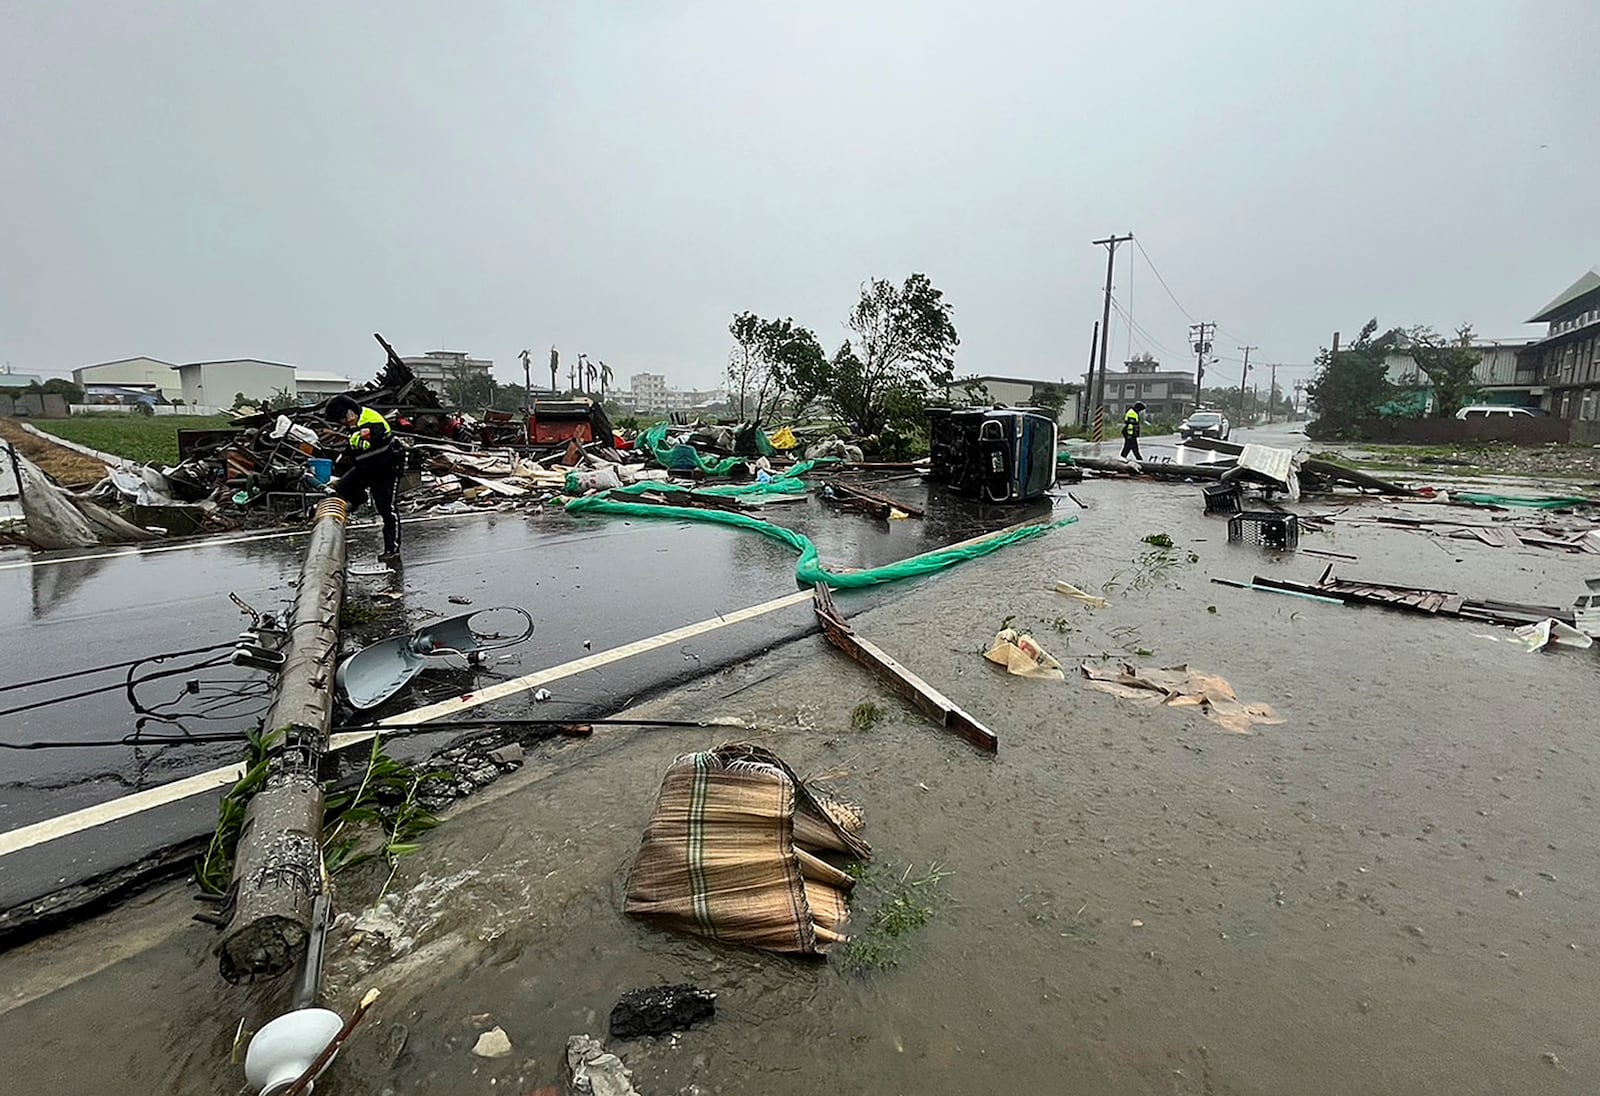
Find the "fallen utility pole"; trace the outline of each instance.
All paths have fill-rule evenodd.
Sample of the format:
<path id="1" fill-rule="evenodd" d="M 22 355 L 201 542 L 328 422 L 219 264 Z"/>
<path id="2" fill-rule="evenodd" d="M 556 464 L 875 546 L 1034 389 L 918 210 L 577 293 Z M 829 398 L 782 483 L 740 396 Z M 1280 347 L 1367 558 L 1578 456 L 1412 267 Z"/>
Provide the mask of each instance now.
<path id="1" fill-rule="evenodd" d="M 995 734 L 942 694 L 872 643 L 859 637 L 836 609 L 826 586 L 818 585 L 814 590 L 814 609 L 824 634 L 831 643 L 871 670 L 895 691 L 906 698 L 943 727 L 959 734 L 975 747 L 989 753 L 997 753 L 998 739 Z"/>
<path id="2" fill-rule="evenodd" d="M 219 949 L 221 973 L 230 983 L 277 976 L 292 968 L 304 952 L 311 932 L 314 901 L 323 890 L 324 874 L 321 844 L 324 797 L 318 769 L 329 742 L 339 630 L 346 571 L 345 502 L 331 498 L 317 505 L 274 697 L 264 722 L 270 745 L 267 781 L 248 806 L 235 857 L 231 919 Z"/>
<path id="3" fill-rule="evenodd" d="M 1166 461 L 1150 461 L 1138 462 L 1136 470 L 1128 461 L 1111 458 L 1098 458 L 1073 455 L 1074 465 L 1093 471 L 1131 476 L 1146 475 L 1154 478 L 1183 480 L 1196 479 L 1220 480 L 1228 468 L 1221 464 L 1205 465 L 1184 465 Z"/>

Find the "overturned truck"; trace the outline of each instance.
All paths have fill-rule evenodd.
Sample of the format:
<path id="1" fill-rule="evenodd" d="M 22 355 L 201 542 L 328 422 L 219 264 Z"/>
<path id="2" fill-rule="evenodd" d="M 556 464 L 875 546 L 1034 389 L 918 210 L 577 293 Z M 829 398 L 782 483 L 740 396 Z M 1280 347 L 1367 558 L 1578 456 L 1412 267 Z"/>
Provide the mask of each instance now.
<path id="1" fill-rule="evenodd" d="M 990 502 L 1018 502 L 1036 499 L 1051 489 L 1056 481 L 1057 426 L 1053 418 L 1033 410 L 1016 408 L 976 409 L 937 408 L 929 410 L 931 478 L 963 496 Z"/>

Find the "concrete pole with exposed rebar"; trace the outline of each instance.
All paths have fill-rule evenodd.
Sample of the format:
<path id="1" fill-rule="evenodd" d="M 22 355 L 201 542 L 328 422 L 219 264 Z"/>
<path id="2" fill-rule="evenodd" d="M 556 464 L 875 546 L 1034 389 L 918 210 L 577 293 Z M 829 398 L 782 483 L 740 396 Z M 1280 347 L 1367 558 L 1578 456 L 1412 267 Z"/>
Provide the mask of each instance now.
<path id="1" fill-rule="evenodd" d="M 236 852 L 232 916 L 219 950 L 221 972 L 230 983 L 276 976 L 290 970 L 304 952 L 311 929 L 314 901 L 325 885 L 320 834 L 324 803 L 318 768 L 328 745 L 346 565 L 345 502 L 330 498 L 317 507 L 300 579 L 275 695 L 264 725 L 270 740 L 268 779 L 249 805 Z"/>

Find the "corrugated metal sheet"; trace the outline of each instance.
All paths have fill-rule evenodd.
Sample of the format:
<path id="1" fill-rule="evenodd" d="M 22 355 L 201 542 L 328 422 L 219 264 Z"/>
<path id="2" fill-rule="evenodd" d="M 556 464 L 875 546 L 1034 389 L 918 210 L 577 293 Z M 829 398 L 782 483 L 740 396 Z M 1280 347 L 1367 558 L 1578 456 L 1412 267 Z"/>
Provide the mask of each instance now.
<path id="1" fill-rule="evenodd" d="M 1298 500 L 1300 496 L 1298 470 L 1301 458 L 1298 453 L 1289 449 L 1253 444 L 1245 444 L 1237 460 L 1237 467 L 1264 475 L 1287 486 L 1290 500 Z"/>

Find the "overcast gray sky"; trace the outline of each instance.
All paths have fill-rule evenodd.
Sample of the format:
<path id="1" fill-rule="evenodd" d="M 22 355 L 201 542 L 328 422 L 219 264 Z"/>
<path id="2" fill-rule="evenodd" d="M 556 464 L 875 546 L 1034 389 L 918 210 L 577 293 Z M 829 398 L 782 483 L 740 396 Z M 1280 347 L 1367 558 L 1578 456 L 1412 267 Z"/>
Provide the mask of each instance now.
<path id="1" fill-rule="evenodd" d="M 522 346 L 606 359 L 620 379 L 647 368 L 682 386 L 711 384 L 723 369 L 733 311 L 794 316 L 832 349 L 861 280 L 925 271 L 955 306 L 961 372 L 1075 379 L 1083 370 L 1105 267 L 1092 238 L 1132 230 L 1189 315 L 1220 323 L 1219 355 L 1254 342 L 1257 361 L 1308 362 L 1336 327 L 1350 334 L 1371 314 L 1388 324 L 1474 322 L 1485 336 L 1518 337 L 1526 317 L 1600 259 L 1600 5 L 1591 0 L 1277 3 L 733 2 L 148 3 L 143 0 L 7 0 L 0 11 L 0 358 L 18 371 L 52 371 L 141 353 L 176 361 L 250 355 L 367 378 L 380 361 L 369 332 L 383 331 L 404 354 L 446 346 L 493 357 L 502 379 L 515 378 Z M 1123 249 L 1115 292 L 1143 332 L 1120 323 L 1112 348 L 1187 357 L 1187 316 L 1164 294 L 1143 254 Z M 1227 360 L 1207 380 L 1237 383 Z"/>

